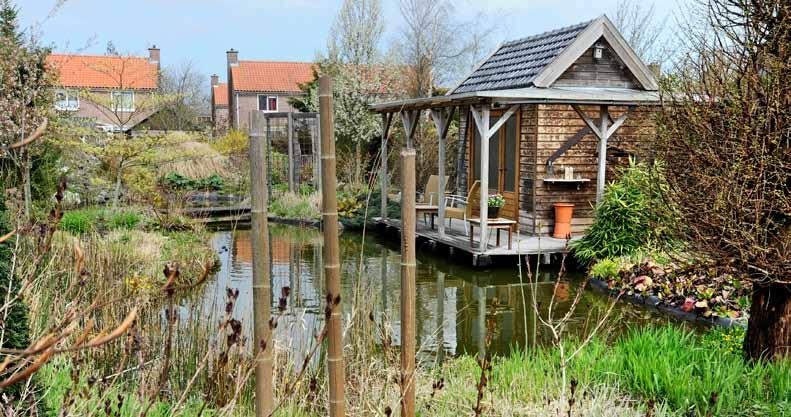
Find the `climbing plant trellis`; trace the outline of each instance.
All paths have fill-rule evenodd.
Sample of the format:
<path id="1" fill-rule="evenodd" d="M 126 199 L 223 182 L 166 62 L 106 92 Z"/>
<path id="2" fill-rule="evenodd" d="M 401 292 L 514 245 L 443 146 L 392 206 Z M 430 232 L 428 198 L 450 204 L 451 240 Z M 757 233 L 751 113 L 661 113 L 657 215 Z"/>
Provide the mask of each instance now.
<path id="1" fill-rule="evenodd" d="M 287 184 L 289 192 L 298 192 L 301 184 L 310 184 L 317 190 L 321 188 L 320 161 L 319 155 L 320 143 L 319 118 L 318 113 L 274 112 L 262 112 L 265 120 L 265 135 L 267 146 L 267 156 L 269 163 L 268 187 L 271 194 L 273 183 L 281 182 Z"/>

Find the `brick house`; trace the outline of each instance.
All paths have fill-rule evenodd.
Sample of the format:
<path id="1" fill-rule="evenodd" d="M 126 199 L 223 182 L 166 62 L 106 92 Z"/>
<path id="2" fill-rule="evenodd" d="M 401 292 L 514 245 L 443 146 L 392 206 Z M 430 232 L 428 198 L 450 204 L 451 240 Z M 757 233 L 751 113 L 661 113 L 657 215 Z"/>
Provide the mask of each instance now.
<path id="1" fill-rule="evenodd" d="M 215 74 L 211 76 L 211 119 L 214 130 L 219 133 L 223 133 L 227 131 L 229 126 L 229 111 L 228 102 L 229 98 L 228 89 L 228 83 L 219 83 L 219 76 Z"/>
<path id="2" fill-rule="evenodd" d="M 129 131 L 150 117 L 156 110 L 150 97 L 160 89 L 160 50 L 155 46 L 148 49 L 149 57 L 123 56 L 104 56 L 61 54 L 50 54 L 47 59 L 47 64 L 56 74 L 55 94 L 55 109 L 106 131 Z"/>
<path id="3" fill-rule="evenodd" d="M 238 51 L 232 49 L 226 52 L 227 62 L 229 126 L 235 129 L 246 129 L 250 112 L 256 110 L 268 112 L 289 112 L 293 110 L 289 103 L 289 98 L 304 95 L 298 86 L 314 79 L 314 63 L 300 62 L 256 61 L 239 61 L 238 56 Z"/>

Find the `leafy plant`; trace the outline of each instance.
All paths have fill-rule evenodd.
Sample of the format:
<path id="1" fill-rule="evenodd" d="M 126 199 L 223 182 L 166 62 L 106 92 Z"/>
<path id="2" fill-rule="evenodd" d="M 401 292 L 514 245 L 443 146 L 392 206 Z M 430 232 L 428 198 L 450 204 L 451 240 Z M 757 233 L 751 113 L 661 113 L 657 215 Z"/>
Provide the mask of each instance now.
<path id="1" fill-rule="evenodd" d="M 176 172 L 171 172 L 161 179 L 162 184 L 174 190 L 183 191 L 194 191 L 201 190 L 218 191 L 223 189 L 225 184 L 223 178 L 217 174 L 213 174 L 205 178 L 199 179 L 194 179 Z"/>
<path id="2" fill-rule="evenodd" d="M 488 207 L 496 208 L 500 208 L 504 207 L 505 203 L 506 203 L 503 195 L 498 193 L 498 194 L 493 195 L 488 197 L 488 202 L 487 200 Z"/>
<path id="3" fill-rule="evenodd" d="M 650 164 L 631 159 L 629 165 L 619 171 L 620 178 L 607 187 L 602 199 L 594 209 L 594 222 L 582 239 L 572 242 L 571 247 L 574 251 L 576 258 L 587 264 L 593 260 L 625 256 L 632 256 L 637 253 L 673 245 L 673 241 L 668 228 L 673 222 L 672 212 L 664 197 L 668 189 L 663 173 L 662 165 L 657 162 Z"/>
<path id="4" fill-rule="evenodd" d="M 94 225 L 93 220 L 87 213 L 80 211 L 69 211 L 64 214 L 59 226 L 60 229 L 76 235 L 80 235 L 91 230 Z"/>
<path id="5" fill-rule="evenodd" d="M 112 215 L 108 220 L 108 225 L 112 228 L 132 229 L 136 227 L 141 221 L 141 217 L 137 213 L 131 212 L 120 212 Z"/>
<path id="6" fill-rule="evenodd" d="M 622 263 L 610 258 L 606 258 L 599 261 L 593 265 L 590 271 L 590 275 L 594 278 L 599 279 L 605 281 L 612 278 L 617 278 L 622 267 Z"/>
<path id="7" fill-rule="evenodd" d="M 365 203 L 364 196 L 357 194 L 353 194 L 342 194 L 338 196 L 338 212 L 339 216 L 344 217 L 350 217 L 354 216 L 357 212 L 363 208 Z"/>

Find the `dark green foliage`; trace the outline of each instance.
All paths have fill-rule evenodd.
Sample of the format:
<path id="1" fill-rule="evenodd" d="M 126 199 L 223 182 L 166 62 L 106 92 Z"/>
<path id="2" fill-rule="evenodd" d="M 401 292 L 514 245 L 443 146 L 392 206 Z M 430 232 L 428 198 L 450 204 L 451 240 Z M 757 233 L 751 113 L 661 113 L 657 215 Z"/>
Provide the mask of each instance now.
<path id="1" fill-rule="evenodd" d="M 225 185 L 223 178 L 216 174 L 200 179 L 194 179 L 175 172 L 171 172 L 160 179 L 160 183 L 167 187 L 177 191 L 218 191 L 223 189 Z"/>
<path id="2" fill-rule="evenodd" d="M 5 334 L 2 343 L 2 348 L 23 349 L 28 347 L 29 339 L 28 308 L 21 299 L 12 304 L 8 311 L 8 316 L 1 325 Z M 4 299 L 9 292 L 13 297 L 19 289 L 20 284 L 17 278 L 11 274 L 12 259 L 13 255 L 11 242 L 0 243 L 0 293 Z M 4 235 L 11 230 L 5 204 L 5 194 L 0 192 L 0 235 Z M 15 386 L 7 391 L 12 395 L 18 391 Z"/>
<path id="3" fill-rule="evenodd" d="M 668 230 L 672 220 L 672 214 L 664 198 L 667 188 L 661 164 L 657 163 L 651 164 L 631 160 L 629 166 L 618 171 L 619 179 L 607 186 L 601 202 L 595 207 L 594 214 L 595 220 L 582 239 L 570 243 L 576 257 L 582 262 L 587 263 L 593 260 L 623 256 L 629 256 L 653 249 L 661 249 L 671 244 L 672 240 Z"/>
<path id="4" fill-rule="evenodd" d="M 0 36 L 6 39 L 12 39 L 21 44 L 21 34 L 18 30 L 18 9 L 12 4 L 10 0 L 0 0 Z"/>

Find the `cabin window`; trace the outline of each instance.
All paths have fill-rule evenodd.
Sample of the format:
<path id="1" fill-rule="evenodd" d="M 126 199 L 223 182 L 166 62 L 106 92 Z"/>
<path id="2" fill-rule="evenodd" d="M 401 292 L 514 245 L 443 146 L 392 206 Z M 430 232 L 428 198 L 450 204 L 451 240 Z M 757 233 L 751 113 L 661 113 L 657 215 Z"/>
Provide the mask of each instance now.
<path id="1" fill-rule="evenodd" d="M 277 96 L 273 96 L 259 95 L 258 98 L 258 107 L 259 111 L 274 112 L 278 111 L 278 100 Z"/>
<path id="2" fill-rule="evenodd" d="M 79 101 L 78 92 L 73 90 L 67 90 L 63 89 L 61 90 L 57 90 L 55 96 L 55 106 L 56 110 L 65 111 L 75 111 L 79 109 Z"/>
<path id="3" fill-rule="evenodd" d="M 134 93 L 130 91 L 114 91 L 110 93 L 111 101 L 114 111 L 119 112 L 135 112 Z"/>
<path id="4" fill-rule="evenodd" d="M 489 187 L 491 191 L 504 192 L 516 192 L 516 176 L 518 152 L 518 138 L 517 119 L 514 114 L 500 130 L 491 137 L 489 143 Z M 477 126 L 473 125 L 473 146 L 472 171 L 474 180 L 480 180 L 480 153 L 481 137 Z M 490 126 L 497 122 L 501 116 L 495 115 L 490 118 Z"/>

